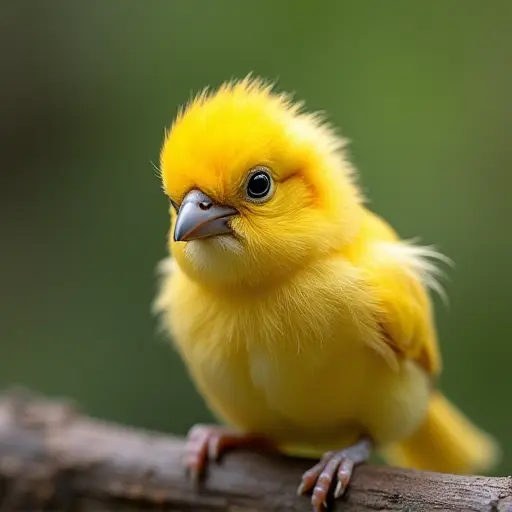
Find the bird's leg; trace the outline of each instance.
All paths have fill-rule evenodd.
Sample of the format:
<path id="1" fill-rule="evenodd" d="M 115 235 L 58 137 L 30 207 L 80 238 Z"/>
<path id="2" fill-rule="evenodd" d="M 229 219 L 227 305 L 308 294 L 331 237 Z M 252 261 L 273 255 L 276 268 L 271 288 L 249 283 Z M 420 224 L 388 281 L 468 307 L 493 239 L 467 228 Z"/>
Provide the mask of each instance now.
<path id="1" fill-rule="evenodd" d="M 311 502 L 313 506 L 314 511 L 321 511 L 322 507 L 326 508 L 328 494 L 336 482 L 333 498 L 339 498 L 345 491 L 350 481 L 354 466 L 360 463 L 367 461 L 372 451 L 373 445 L 372 441 L 368 438 L 362 438 L 359 442 L 343 450 L 326 452 L 318 463 L 309 470 L 303 474 L 301 483 L 298 489 L 298 494 L 303 494 L 313 489 Z"/>
<path id="2" fill-rule="evenodd" d="M 197 481 L 202 473 L 205 469 L 209 461 L 216 461 L 226 449 L 242 447 L 268 451 L 275 451 L 276 449 L 273 443 L 268 439 L 261 435 L 255 434 L 246 434 L 235 431 L 222 426 L 208 425 L 203 425 L 199 424 L 192 427 L 188 432 L 185 450 L 185 458 L 184 463 L 194 481 Z"/>

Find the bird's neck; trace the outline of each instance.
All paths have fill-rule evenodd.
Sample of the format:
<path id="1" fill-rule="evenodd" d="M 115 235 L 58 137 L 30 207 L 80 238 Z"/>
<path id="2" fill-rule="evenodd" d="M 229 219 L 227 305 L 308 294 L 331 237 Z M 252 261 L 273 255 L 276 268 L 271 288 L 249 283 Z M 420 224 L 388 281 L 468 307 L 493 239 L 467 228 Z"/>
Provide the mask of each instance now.
<path id="1" fill-rule="evenodd" d="M 245 303 L 250 302 L 259 302 L 270 298 L 274 298 L 281 292 L 297 285 L 300 289 L 299 283 L 308 281 L 307 276 L 321 275 L 323 270 L 333 259 L 344 260 L 349 264 L 353 259 L 354 255 L 357 251 L 356 245 L 351 245 L 344 249 L 338 249 L 305 261 L 300 265 L 291 270 L 260 281 L 242 278 L 228 282 L 222 282 L 207 279 L 195 280 L 189 277 L 193 284 L 211 297 L 213 301 L 219 300 L 240 301 Z"/>

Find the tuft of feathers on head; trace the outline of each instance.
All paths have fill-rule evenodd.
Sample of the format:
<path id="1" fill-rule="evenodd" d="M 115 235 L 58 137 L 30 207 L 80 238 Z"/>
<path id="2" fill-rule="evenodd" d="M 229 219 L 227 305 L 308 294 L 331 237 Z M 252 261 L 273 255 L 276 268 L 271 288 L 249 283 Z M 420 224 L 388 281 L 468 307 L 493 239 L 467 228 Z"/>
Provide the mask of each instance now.
<path id="1" fill-rule="evenodd" d="M 326 189 L 331 189 L 334 181 L 348 193 L 352 194 L 355 202 L 362 203 L 366 201 L 358 181 L 357 173 L 349 160 L 347 148 L 348 142 L 327 119 L 324 112 L 307 112 L 303 101 L 295 100 L 292 93 L 275 90 L 275 83 L 250 74 L 241 80 L 233 79 L 225 82 L 215 89 L 207 87 L 194 96 L 179 110 L 163 143 L 160 158 L 160 167 L 163 171 L 163 188 L 167 194 L 171 188 L 176 192 L 181 191 L 183 182 L 187 180 L 189 184 L 199 181 L 207 188 L 216 187 L 221 201 L 225 193 L 219 177 L 227 179 L 226 170 L 229 166 L 235 173 L 260 163 L 267 163 L 272 168 L 281 168 L 285 165 L 291 173 L 294 166 L 312 173 L 307 179 Z M 208 184 L 203 181 L 208 173 L 212 179 Z M 179 169 L 179 176 L 172 170 Z"/>
<path id="2" fill-rule="evenodd" d="M 342 150 L 348 145 L 349 140 L 341 136 L 332 124 L 328 122 L 325 111 L 309 112 L 305 110 L 305 102 L 301 100 L 294 100 L 294 93 L 275 90 L 277 81 L 272 81 L 256 76 L 251 73 L 241 79 L 233 79 L 224 82 L 216 89 L 212 89 L 209 85 L 196 94 L 184 105 L 180 106 L 171 127 L 165 134 L 165 139 L 167 139 L 173 127 L 180 123 L 187 114 L 194 110 L 200 109 L 212 101 L 227 102 L 233 102 L 237 101 L 272 106 L 283 113 L 296 119 L 304 130 L 317 130 L 332 151 Z"/>
<path id="3" fill-rule="evenodd" d="M 302 106 L 301 102 L 292 103 L 292 94 L 286 92 L 278 93 L 273 92 L 276 83 L 253 75 L 254 74 L 250 73 L 242 79 L 233 79 L 223 82 L 217 89 L 207 86 L 197 93 L 191 96 L 190 100 L 184 105 L 180 107 L 174 121 L 173 126 L 179 123 L 187 113 L 193 109 L 200 108 L 216 98 L 222 101 L 223 99 L 242 100 L 249 98 L 263 102 L 268 101 L 274 101 L 280 103 L 283 108 L 287 109 L 291 113 L 297 113 Z"/>

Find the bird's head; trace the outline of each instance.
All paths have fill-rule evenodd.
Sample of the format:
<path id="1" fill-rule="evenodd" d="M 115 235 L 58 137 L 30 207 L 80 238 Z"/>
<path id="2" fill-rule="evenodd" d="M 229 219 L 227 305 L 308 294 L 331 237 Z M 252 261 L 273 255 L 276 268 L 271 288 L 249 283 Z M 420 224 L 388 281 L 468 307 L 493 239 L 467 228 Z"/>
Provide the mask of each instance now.
<path id="1" fill-rule="evenodd" d="M 160 166 L 164 190 L 170 201 L 171 227 L 169 241 L 171 251 L 181 269 L 192 278 L 202 283 L 230 287 L 239 285 L 255 287 L 267 286 L 286 278 L 313 260 L 342 249 L 357 233 L 361 207 L 361 197 L 350 166 L 345 158 L 344 144 L 318 116 L 302 112 L 300 104 L 292 103 L 287 95 L 273 93 L 271 87 L 256 79 L 247 78 L 241 81 L 225 84 L 213 93 L 203 92 L 188 104 L 178 115 L 165 139 L 161 152 Z"/>

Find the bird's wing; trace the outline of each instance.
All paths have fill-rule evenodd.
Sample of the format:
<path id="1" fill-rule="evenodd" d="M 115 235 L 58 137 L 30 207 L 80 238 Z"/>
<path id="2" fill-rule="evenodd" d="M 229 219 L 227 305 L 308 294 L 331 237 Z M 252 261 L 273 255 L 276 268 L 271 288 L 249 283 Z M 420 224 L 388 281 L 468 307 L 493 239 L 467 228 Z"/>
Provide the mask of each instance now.
<path id="1" fill-rule="evenodd" d="M 430 374 L 435 375 L 441 371 L 441 358 L 438 345 L 435 323 L 430 299 L 427 288 L 433 288 L 443 292 L 436 278 L 437 268 L 431 259 L 445 259 L 431 248 L 420 247 L 398 241 L 374 242 L 362 266 L 365 283 L 369 286 L 373 300 L 373 312 L 376 322 L 378 334 L 374 339 L 370 339 L 369 343 L 392 363 L 401 357 L 416 361 Z"/>

